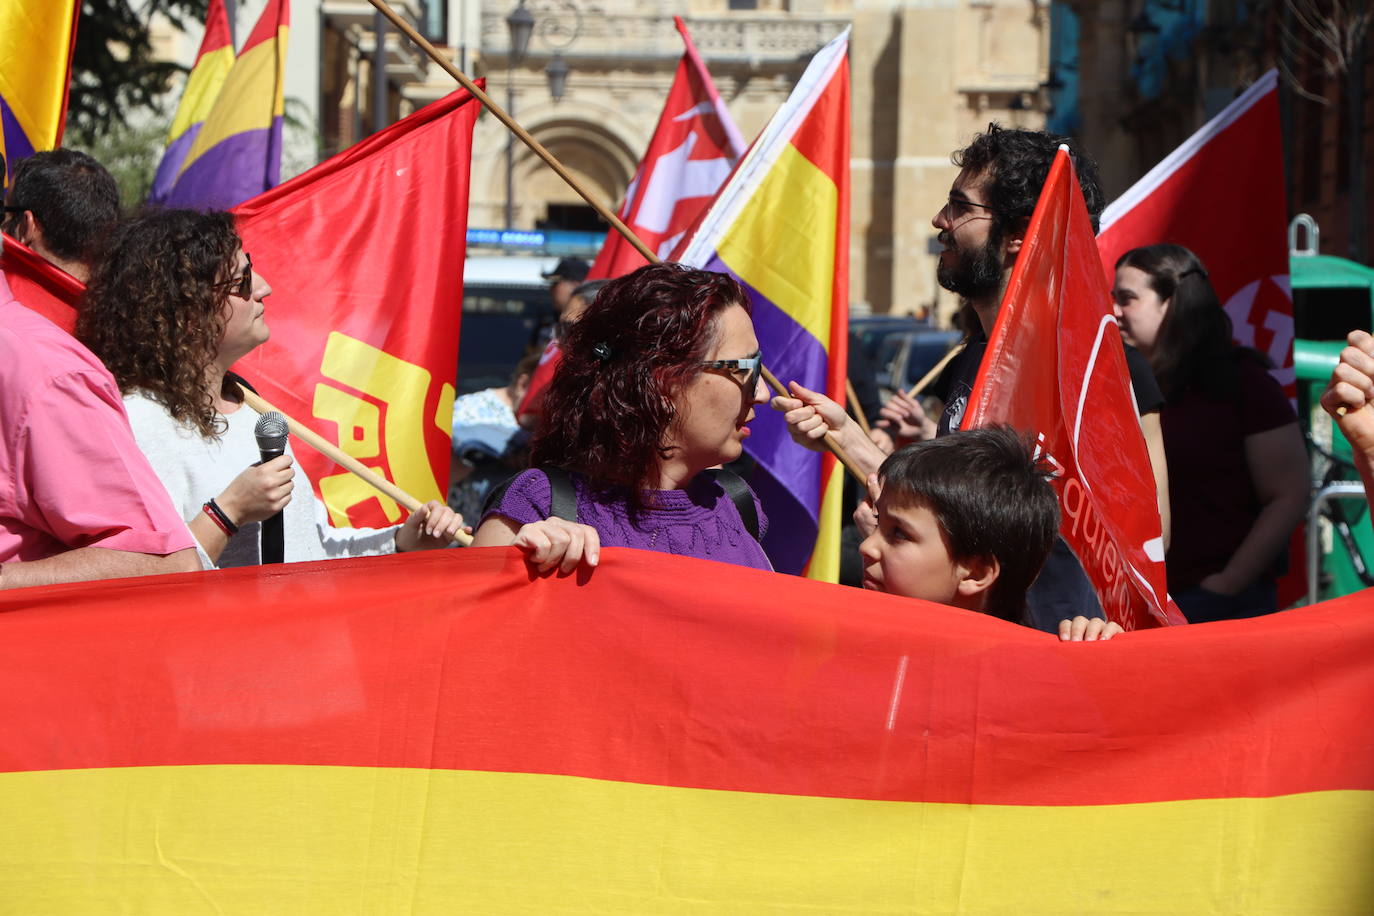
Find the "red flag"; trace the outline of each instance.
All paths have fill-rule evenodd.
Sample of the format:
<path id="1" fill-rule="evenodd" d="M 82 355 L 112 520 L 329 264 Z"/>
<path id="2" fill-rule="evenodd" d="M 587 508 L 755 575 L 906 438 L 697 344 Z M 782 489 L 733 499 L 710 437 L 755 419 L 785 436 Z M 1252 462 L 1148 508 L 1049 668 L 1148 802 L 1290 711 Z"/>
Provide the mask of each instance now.
<path id="1" fill-rule="evenodd" d="M 1193 251 L 1207 268 L 1210 281 L 1232 321 L 1234 342 L 1266 354 L 1276 368 L 1272 372 L 1292 401 L 1297 402 L 1293 344 L 1295 334 L 1286 237 L 1287 216 L 1276 73 L 1271 70 L 1103 211 L 1098 245 L 1108 277 L 1113 279 L 1116 260 L 1129 249 L 1159 243 L 1179 244 Z M 1287 606 L 1307 593 L 1304 529 L 1299 528 L 1289 547 L 1289 572 L 1279 583 L 1279 606 Z"/>
<path id="2" fill-rule="evenodd" d="M 457 361 L 472 132 L 479 106 L 467 92 L 455 92 L 284 184 L 235 208 L 244 245 L 274 290 L 266 305 L 273 338 L 236 366 L 266 398 L 420 500 L 444 499 L 448 481 L 454 375 Z M 306 447 L 296 451 L 337 525 L 380 525 L 401 519 L 400 507 Z"/>
<path id="3" fill-rule="evenodd" d="M 85 291 L 85 286 L 77 279 L 49 262 L 30 249 L 6 234 L 0 242 L 0 267 L 16 299 L 31 310 L 37 312 L 68 332 L 72 332 L 76 318 L 76 309 Z"/>
<path id="4" fill-rule="evenodd" d="M 654 134 L 618 215 L 660 258 L 667 258 L 715 195 L 746 148 L 680 16 L 673 19 L 686 48 Z M 621 276 L 646 263 L 645 258 L 612 228 L 591 269 L 589 279 Z"/>
<path id="5" fill-rule="evenodd" d="M 1061 534 L 1085 568 L 1108 617 L 1126 628 L 1186 622 L 1167 597 L 1162 532 L 1149 456 L 1141 432 L 1118 328 L 1114 318 L 1085 204 L 1068 153 L 1061 148 L 1042 190 L 969 400 L 967 427 L 1004 423 L 1036 434 L 1039 448 L 1056 472 L 1054 483 L 1061 507 Z M 1057 371 L 1024 372 L 1027 366 L 1056 367 Z"/>
<path id="6" fill-rule="evenodd" d="M 1131 248 L 1160 243 L 1179 244 L 1192 250 L 1206 266 L 1212 286 L 1232 319 L 1235 343 L 1265 352 L 1277 368 L 1273 373 L 1293 399 L 1296 395 L 1293 356 L 1294 328 L 1286 236 L 1287 216 L 1276 73 L 1271 70 L 1103 211 L 1098 245 L 1107 275 L 1113 278 L 1116 260 Z"/>

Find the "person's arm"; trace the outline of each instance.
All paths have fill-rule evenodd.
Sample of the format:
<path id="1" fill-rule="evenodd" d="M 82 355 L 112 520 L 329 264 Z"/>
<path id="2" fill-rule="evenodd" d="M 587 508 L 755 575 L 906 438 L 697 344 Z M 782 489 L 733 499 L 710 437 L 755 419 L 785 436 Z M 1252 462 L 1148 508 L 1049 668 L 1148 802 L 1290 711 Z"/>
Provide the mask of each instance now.
<path id="1" fill-rule="evenodd" d="M 933 439 L 937 432 L 937 424 L 924 410 L 919 400 L 898 389 L 886 404 L 881 408 L 879 424 L 887 429 L 895 443 L 905 443 Z"/>
<path id="2" fill-rule="evenodd" d="M 1164 549 L 1167 553 L 1171 538 L 1171 527 L 1168 471 L 1159 411 L 1152 411 L 1140 416 L 1141 429 L 1146 443 L 1154 478 L 1161 523 Z"/>
<path id="3" fill-rule="evenodd" d="M 404 523 L 396 529 L 395 542 L 397 552 L 406 552 L 416 550 L 443 549 L 451 546 L 460 531 L 464 528 L 462 516 L 446 505 L 436 500 L 432 500 L 413 511 Z"/>
<path id="4" fill-rule="evenodd" d="M 1363 482 L 1367 499 L 1374 502 L 1374 337 L 1361 329 L 1348 334 L 1347 346 L 1342 352 L 1327 389 L 1320 399 L 1321 405 L 1333 418 L 1352 448 L 1353 460 Z"/>
<path id="5" fill-rule="evenodd" d="M 1198 585 L 1207 590 L 1222 595 L 1235 595 L 1255 581 L 1285 548 L 1295 528 L 1304 516 L 1308 504 L 1310 480 L 1307 453 L 1298 425 L 1291 423 L 1277 428 L 1247 436 L 1244 443 L 1248 468 L 1261 508 L 1249 531 L 1224 569 L 1201 580 Z"/>
<path id="6" fill-rule="evenodd" d="M 242 472 L 215 498 L 215 502 L 227 516 L 230 523 L 237 527 L 267 519 L 290 503 L 293 486 L 292 455 L 284 454 L 267 462 L 250 466 Z M 187 521 L 188 527 L 211 561 L 217 563 L 232 535 L 201 509 Z"/>
<path id="7" fill-rule="evenodd" d="M 783 414 L 793 441 L 813 451 L 826 451 L 824 437 L 828 432 L 834 434 L 840 445 L 851 457 L 865 477 L 877 472 L 886 456 L 869 438 L 855 420 L 848 416 L 843 407 L 821 394 L 808 390 L 794 381 L 788 385 L 793 397 L 776 396 L 771 401 L 772 408 Z"/>
<path id="8" fill-rule="evenodd" d="M 525 552 L 527 561 L 542 574 L 557 567 L 562 574 L 570 573 L 582 563 L 594 568 L 599 562 L 599 536 L 594 528 L 557 518 L 550 518 L 522 525 L 503 516 L 493 515 L 481 524 L 474 536 L 473 547 L 503 546 L 516 546 Z"/>
<path id="9" fill-rule="evenodd" d="M 39 560 L 0 564 L 0 590 L 93 580 L 200 571 L 201 564 L 194 549 L 185 549 L 163 556 L 90 546 L 67 551 Z"/>

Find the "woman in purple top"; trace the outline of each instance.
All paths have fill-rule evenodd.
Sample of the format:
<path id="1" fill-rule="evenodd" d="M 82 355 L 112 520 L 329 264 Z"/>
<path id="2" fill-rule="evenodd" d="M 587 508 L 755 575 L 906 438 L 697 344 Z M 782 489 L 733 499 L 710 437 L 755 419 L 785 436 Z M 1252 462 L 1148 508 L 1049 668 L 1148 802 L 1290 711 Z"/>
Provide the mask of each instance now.
<path id="1" fill-rule="evenodd" d="M 1308 458 L 1295 413 L 1258 352 L 1232 344 L 1232 327 L 1198 258 L 1184 247 L 1160 244 L 1127 251 L 1117 263 L 1113 296 L 1124 339 L 1147 356 L 1167 401 L 1160 414 L 1169 478 L 1172 537 L 1165 561 L 1170 592 L 1191 623 L 1252 616 L 1276 610 L 1276 580 L 1293 531 L 1305 512 L 1308 496 Z"/>
<path id="2" fill-rule="evenodd" d="M 730 496 L 706 471 L 740 456 L 755 406 L 768 400 L 760 378 L 761 358 L 744 288 L 729 276 L 666 263 L 646 266 L 607 284 L 565 337 L 561 361 L 543 398 L 543 421 L 532 443 L 532 469 L 519 475 L 483 516 L 473 546 L 519 545 L 542 572 L 557 566 L 567 573 L 581 562 L 596 566 L 601 546 L 627 546 L 770 569 L 769 561 Z M 541 466 L 567 469 L 575 492 L 577 522 L 553 517 L 551 485 Z M 751 492 L 761 535 L 766 523 Z"/>

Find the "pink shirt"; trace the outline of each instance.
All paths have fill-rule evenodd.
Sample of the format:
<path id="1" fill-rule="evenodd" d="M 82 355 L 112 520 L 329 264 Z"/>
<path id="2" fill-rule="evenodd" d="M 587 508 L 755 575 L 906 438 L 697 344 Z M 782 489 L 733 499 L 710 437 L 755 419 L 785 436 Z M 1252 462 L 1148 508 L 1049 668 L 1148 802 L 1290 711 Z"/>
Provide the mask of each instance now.
<path id="1" fill-rule="evenodd" d="M 163 555 L 194 547 L 194 539 L 134 440 L 114 378 L 87 348 L 47 319 L 18 303 L 0 272 L 0 562 L 38 560 L 67 550 L 87 546 Z"/>

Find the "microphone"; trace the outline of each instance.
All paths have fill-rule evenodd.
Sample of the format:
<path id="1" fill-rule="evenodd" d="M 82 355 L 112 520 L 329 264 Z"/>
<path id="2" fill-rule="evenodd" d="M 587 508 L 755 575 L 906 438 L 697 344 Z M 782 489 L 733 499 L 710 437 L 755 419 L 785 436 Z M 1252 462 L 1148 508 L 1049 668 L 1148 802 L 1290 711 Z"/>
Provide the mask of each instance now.
<path id="1" fill-rule="evenodd" d="M 264 463 L 284 454 L 289 430 L 285 417 L 277 411 L 269 411 L 261 416 L 255 426 L 255 435 L 259 447 L 261 459 L 260 463 Z M 261 536 L 260 559 L 262 564 L 282 563 L 284 559 L 284 533 L 282 513 L 280 511 L 261 522 Z"/>

